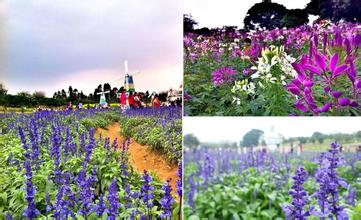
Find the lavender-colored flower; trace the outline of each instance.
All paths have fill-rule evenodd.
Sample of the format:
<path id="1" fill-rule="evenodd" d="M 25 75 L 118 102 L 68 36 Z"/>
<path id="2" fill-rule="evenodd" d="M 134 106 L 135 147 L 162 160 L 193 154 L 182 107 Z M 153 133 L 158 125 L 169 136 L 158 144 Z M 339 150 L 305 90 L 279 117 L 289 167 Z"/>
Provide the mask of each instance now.
<path id="1" fill-rule="evenodd" d="M 177 175 L 179 178 L 176 182 L 177 193 L 180 198 L 181 201 L 182 195 L 182 162 L 180 162 L 178 166 L 178 170 Z"/>
<path id="2" fill-rule="evenodd" d="M 235 80 L 236 70 L 232 69 L 234 68 L 226 67 L 221 67 L 212 73 L 212 80 L 215 85 L 218 86 L 224 83 L 228 82 L 232 82 Z"/>
<path id="3" fill-rule="evenodd" d="M 107 220 L 115 220 L 118 215 L 120 206 L 118 192 L 116 177 L 114 177 L 112 182 L 109 188 L 109 193 L 107 197 L 108 203 L 109 203 L 109 207 L 106 209 L 106 213 L 108 214 Z"/>
<path id="4" fill-rule="evenodd" d="M 142 200 L 148 210 L 148 216 L 151 217 L 151 215 L 150 211 L 153 206 L 154 192 L 154 187 L 151 185 L 152 179 L 151 177 L 145 169 L 142 178 L 143 185 L 141 187 L 141 192 Z"/>
<path id="5" fill-rule="evenodd" d="M 348 193 L 345 197 L 347 205 L 348 204 L 354 207 L 356 205 L 357 193 L 356 188 L 351 186 L 350 185 L 348 189 Z"/>
<path id="6" fill-rule="evenodd" d="M 103 196 L 104 195 L 100 194 L 99 201 L 97 205 L 96 206 L 96 213 L 98 217 L 102 217 L 103 214 L 106 209 L 106 205 L 103 200 Z"/>
<path id="7" fill-rule="evenodd" d="M 50 200 L 49 194 L 47 192 L 46 195 L 45 199 L 46 205 L 46 212 L 47 216 L 48 214 L 52 209 L 52 206 Z"/>
<path id="8" fill-rule="evenodd" d="M 293 178 L 294 182 L 292 187 L 289 193 L 293 198 L 291 204 L 285 205 L 282 208 L 285 213 L 286 217 L 286 219 L 291 219 L 306 220 L 306 217 L 310 216 L 310 211 L 308 211 L 304 210 L 304 206 L 306 205 L 308 201 L 307 198 L 308 194 L 307 193 L 304 189 L 303 185 L 306 180 L 307 174 L 303 167 L 299 167 L 296 171 L 296 172 Z"/>
<path id="9" fill-rule="evenodd" d="M 38 215 L 41 213 L 36 209 L 35 203 L 34 196 L 36 192 L 34 185 L 33 187 L 32 178 L 31 164 L 30 161 L 27 159 L 26 159 L 24 164 L 25 166 L 26 174 L 26 194 L 25 198 L 27 202 L 28 207 L 24 210 L 23 215 L 24 216 L 28 219 L 33 219 Z"/>
<path id="10" fill-rule="evenodd" d="M 328 192 L 330 196 L 331 197 L 329 202 L 330 204 L 330 210 L 337 218 L 342 219 L 347 215 L 343 207 L 338 204 L 339 190 L 339 186 L 346 188 L 347 184 L 342 178 L 338 177 L 336 169 L 340 164 L 341 160 L 338 156 L 339 150 L 339 145 L 335 142 L 331 144 L 331 147 L 329 151 L 329 155 L 326 157 L 329 163 L 327 170 L 327 175 L 328 173 L 329 179 Z"/>
<path id="11" fill-rule="evenodd" d="M 6 220 L 12 220 L 13 219 L 10 213 L 7 213 L 5 217 Z"/>
<path id="12" fill-rule="evenodd" d="M 194 206 L 194 197 L 196 190 L 196 184 L 194 183 L 193 176 L 190 176 L 188 180 L 190 188 L 188 195 L 188 203 L 191 208 L 195 207 Z"/>
<path id="13" fill-rule="evenodd" d="M 164 195 L 160 201 L 161 205 L 163 209 L 163 213 L 159 216 L 162 218 L 166 218 L 171 216 L 172 215 L 171 211 L 174 200 L 171 194 L 172 188 L 171 190 L 170 183 L 170 179 L 168 179 L 165 185 L 162 186 L 162 190 L 164 191 Z"/>

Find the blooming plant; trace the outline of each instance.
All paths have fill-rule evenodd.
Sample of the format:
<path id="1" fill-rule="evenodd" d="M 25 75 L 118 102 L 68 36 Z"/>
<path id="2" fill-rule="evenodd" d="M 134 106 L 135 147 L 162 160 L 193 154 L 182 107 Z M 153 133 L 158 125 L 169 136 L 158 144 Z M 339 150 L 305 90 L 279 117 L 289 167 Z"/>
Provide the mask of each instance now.
<path id="1" fill-rule="evenodd" d="M 323 21 L 311 26 L 305 25 L 298 28 L 266 30 L 243 33 L 237 31 L 227 34 L 220 29 L 207 36 L 191 34 L 184 36 L 184 47 L 185 63 L 184 67 L 186 100 L 185 101 L 185 114 L 190 115 L 329 115 L 361 115 L 359 106 L 361 102 L 360 59 L 361 32 L 358 24 L 341 22 L 334 24 L 328 21 Z M 230 82 L 234 82 L 233 86 Z"/>
<path id="2" fill-rule="evenodd" d="M 177 214 L 173 212 L 179 205 L 178 201 L 170 199 L 177 193 L 168 187 L 162 189 L 163 182 L 158 179 L 156 175 L 146 171 L 143 177 L 136 172 L 128 160 L 129 139 L 109 141 L 110 138 L 96 137 L 94 128 L 106 127 L 110 124 L 125 119 L 134 118 L 140 121 L 146 126 L 151 126 L 153 121 L 157 121 L 163 129 L 161 138 L 166 142 L 173 143 L 173 148 L 163 145 L 157 145 L 160 149 L 165 148 L 169 155 L 176 152 L 179 131 L 181 112 L 179 108 L 169 107 L 157 109 L 132 110 L 124 114 L 120 109 L 67 111 L 45 111 L 28 114 L 0 114 L 0 124 L 8 128 L 5 132 L 0 135 L 0 199 L 0 219 L 113 219 L 120 219 L 161 218 L 162 212 L 169 218 L 176 218 Z M 178 190 L 182 190 L 182 186 L 178 184 Z M 163 197 L 168 199 L 165 204 Z M 146 124 L 141 120 L 146 119 Z"/>
<path id="3" fill-rule="evenodd" d="M 299 155 L 292 153 L 283 154 L 272 152 L 247 150 L 247 152 L 241 151 L 226 147 L 222 148 L 202 147 L 195 151 L 186 148 L 184 160 L 185 169 L 184 182 L 184 214 L 187 219 L 205 218 L 210 219 L 342 219 L 358 219 L 361 199 L 359 180 L 361 176 L 361 166 L 357 165 L 361 158 L 361 154 L 353 152 L 347 153 L 340 153 L 340 144 L 332 143 L 327 152 L 305 152 Z"/>

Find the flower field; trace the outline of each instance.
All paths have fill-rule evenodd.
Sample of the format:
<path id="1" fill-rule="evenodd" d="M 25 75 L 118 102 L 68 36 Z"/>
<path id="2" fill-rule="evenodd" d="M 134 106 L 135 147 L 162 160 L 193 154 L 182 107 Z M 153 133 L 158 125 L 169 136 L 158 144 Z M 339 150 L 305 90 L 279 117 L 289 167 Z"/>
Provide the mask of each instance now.
<path id="1" fill-rule="evenodd" d="M 205 218 L 210 219 L 347 219 L 361 219 L 361 153 L 340 153 L 340 145 L 332 143 L 328 151 L 323 153 L 307 152 L 300 155 L 290 154 L 269 153 L 265 151 L 242 153 L 235 149 L 209 148 L 203 148 L 195 150 L 187 149 L 185 153 L 184 170 L 185 190 L 184 213 L 185 217 L 192 220 Z"/>
<path id="2" fill-rule="evenodd" d="M 163 107 L 159 109 L 148 108 L 141 110 L 130 110 L 125 113 L 118 109 L 100 110 L 62 111 L 61 112 L 45 111 L 28 114 L 6 114 L 0 115 L 1 132 L 0 137 L 0 219 L 118 219 L 179 219 L 182 188 L 181 178 L 182 174 L 181 161 L 182 156 L 181 137 L 181 108 L 171 107 Z M 165 182 L 159 179 L 156 173 L 145 171 L 141 173 L 137 173 L 128 160 L 129 138 L 133 138 L 141 144 L 145 144 L 166 157 L 171 164 L 179 164 L 177 187 L 177 192 L 172 191 L 169 180 Z M 125 137 L 124 142 L 112 141 L 105 137 L 98 137 L 94 135 L 96 128 L 104 128 L 115 122 L 120 122 L 122 135 Z"/>
<path id="3" fill-rule="evenodd" d="M 360 115 L 361 94 L 361 64 L 360 60 L 361 28 L 360 24 L 343 23 L 335 24 L 328 21 L 322 21 L 312 26 L 305 25 L 296 28 L 267 30 L 248 32 L 230 32 L 220 29 L 209 35 L 202 35 L 188 34 L 184 36 L 184 59 L 185 115 L 272 115 L 276 116 L 299 115 L 344 115 L 351 116 Z"/>

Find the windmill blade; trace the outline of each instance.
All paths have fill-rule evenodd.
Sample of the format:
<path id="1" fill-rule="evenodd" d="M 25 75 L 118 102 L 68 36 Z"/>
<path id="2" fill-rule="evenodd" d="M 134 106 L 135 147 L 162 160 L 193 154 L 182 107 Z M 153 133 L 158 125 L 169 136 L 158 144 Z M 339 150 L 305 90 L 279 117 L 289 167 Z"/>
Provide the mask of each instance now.
<path id="1" fill-rule="evenodd" d="M 129 74 L 128 73 L 128 64 L 127 60 L 124 61 L 125 71 L 125 75 Z"/>
<path id="2" fill-rule="evenodd" d="M 105 93 L 103 94 L 110 93 L 110 91 L 106 91 L 102 93 Z"/>
<path id="3" fill-rule="evenodd" d="M 95 94 L 100 95 L 104 93 L 102 92 L 99 92 Z"/>

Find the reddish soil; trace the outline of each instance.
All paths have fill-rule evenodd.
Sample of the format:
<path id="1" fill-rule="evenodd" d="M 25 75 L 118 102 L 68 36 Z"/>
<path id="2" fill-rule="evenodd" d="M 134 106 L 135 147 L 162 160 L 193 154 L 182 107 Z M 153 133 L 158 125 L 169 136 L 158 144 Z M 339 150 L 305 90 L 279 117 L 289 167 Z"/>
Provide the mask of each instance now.
<path id="1" fill-rule="evenodd" d="M 164 156 L 153 151 L 147 146 L 138 144 L 135 140 L 131 139 L 128 152 L 129 156 L 129 160 L 130 164 L 134 167 L 137 172 L 141 173 L 145 170 L 157 173 L 157 175 L 161 180 L 165 181 L 171 177 L 172 194 L 175 195 L 176 189 L 176 180 L 178 179 L 177 175 L 178 165 L 170 165 L 166 160 Z M 108 136 L 110 139 L 110 144 L 117 137 L 118 143 L 122 143 L 125 138 L 120 134 L 120 127 L 119 123 L 115 123 L 108 126 L 107 129 L 98 128 L 95 134 L 97 138 L 101 134 L 103 138 Z"/>

